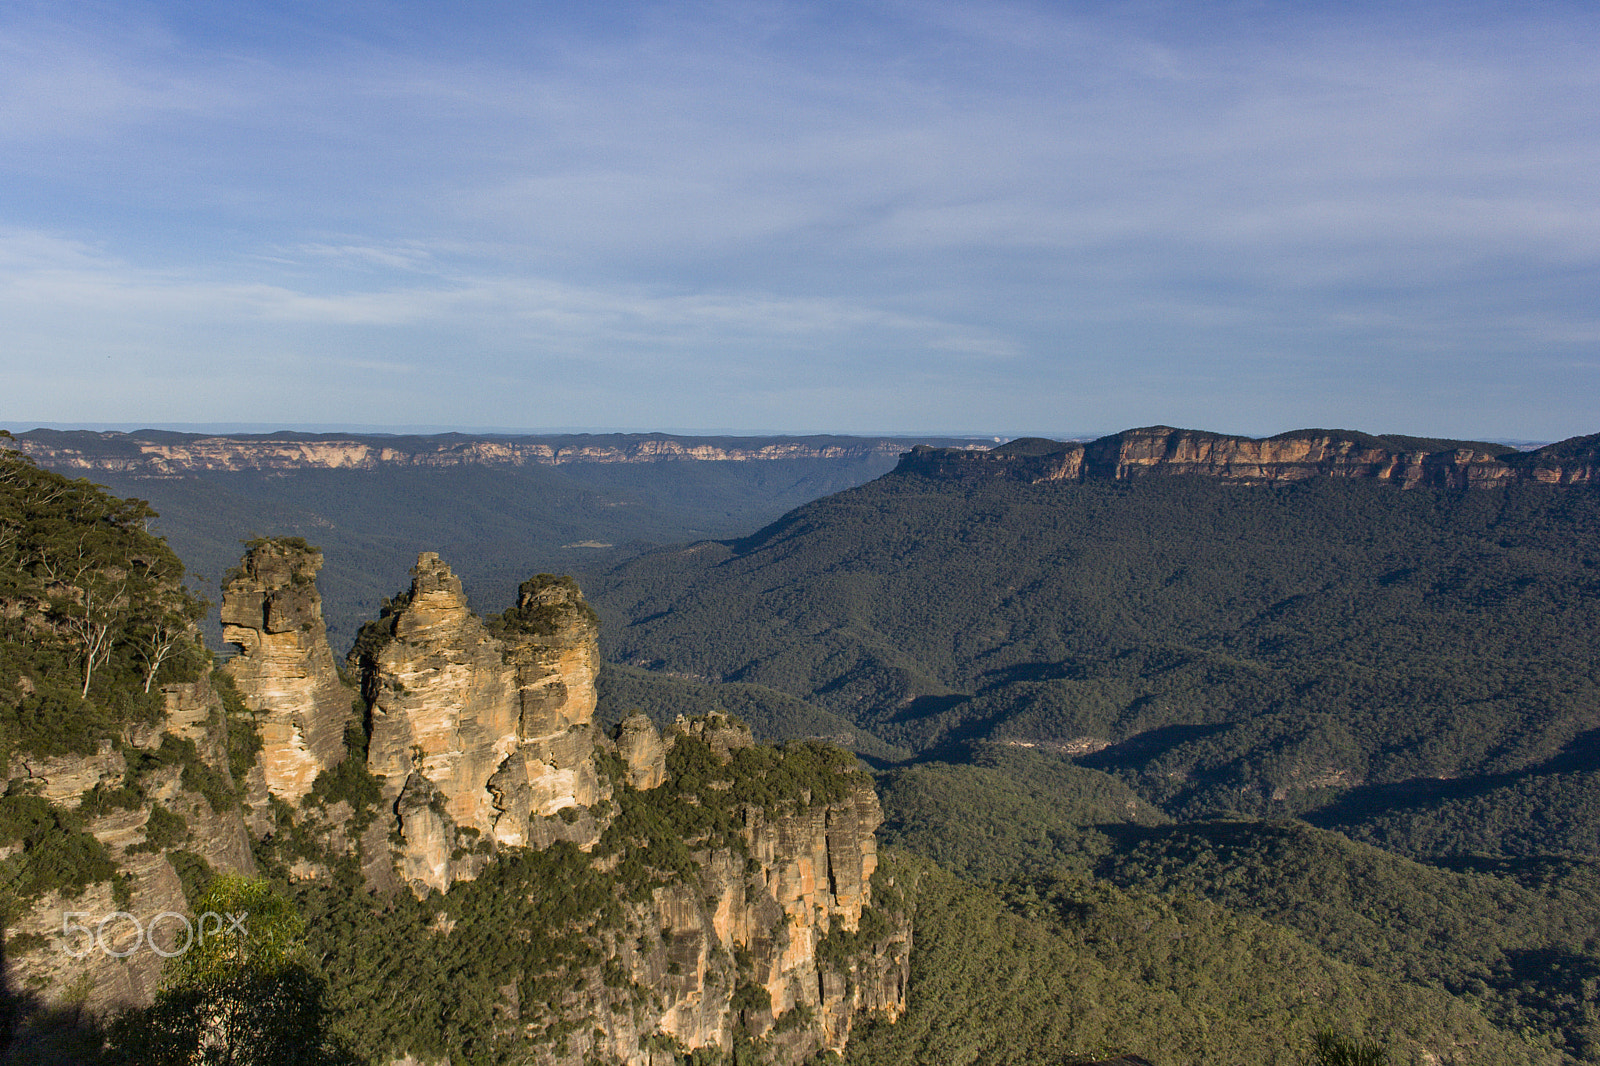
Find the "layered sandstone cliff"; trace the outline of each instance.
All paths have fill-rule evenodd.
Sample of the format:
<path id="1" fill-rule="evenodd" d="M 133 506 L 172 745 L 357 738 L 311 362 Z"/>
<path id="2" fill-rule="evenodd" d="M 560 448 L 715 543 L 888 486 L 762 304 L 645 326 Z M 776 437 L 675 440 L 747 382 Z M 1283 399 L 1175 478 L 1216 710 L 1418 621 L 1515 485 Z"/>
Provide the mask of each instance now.
<path id="1" fill-rule="evenodd" d="M 909 916 L 874 905 L 873 883 L 877 862 L 874 833 L 883 820 L 876 796 L 864 778 L 828 801 L 743 807 L 732 841 L 694 840 L 695 876 L 660 888 L 631 917 L 640 947 L 618 953 L 633 984 L 665 992 L 659 1009 L 645 1014 L 644 1025 L 630 1024 L 626 1012 L 613 1011 L 604 1041 L 591 1048 L 634 1066 L 656 1062 L 639 1045 L 668 1036 L 679 1050 L 731 1049 L 738 1034 L 765 1042 L 777 1062 L 797 1062 L 820 1050 L 843 1051 L 856 1022 L 870 1012 L 895 1020 L 905 1008 L 911 941 Z M 731 750 L 749 746 L 749 732 L 716 721 L 709 738 L 702 722 L 678 723 L 667 743 L 716 745 L 732 763 Z M 711 780 L 709 786 L 737 788 L 732 782 Z M 658 801 L 665 807 L 691 793 Z"/>
<path id="2" fill-rule="evenodd" d="M 101 1017 L 149 1003 L 160 983 L 164 951 L 173 951 L 185 941 L 181 917 L 188 914 L 184 877 L 193 885 L 203 873 L 252 873 L 255 869 L 249 835 L 230 788 L 226 713 L 207 676 L 198 681 L 164 686 L 165 718 L 154 725 L 129 727 L 118 740 L 102 742 L 95 754 L 40 757 L 17 752 L 9 761 L 8 794 L 37 796 L 71 817 L 102 849 L 116 873 L 75 893 L 46 892 L 7 915 L 3 987 L 46 1004 L 69 1004 Z"/>
<path id="3" fill-rule="evenodd" d="M 292 804 L 308 793 L 318 775 L 345 758 L 345 726 L 351 721 L 353 693 L 341 680 L 327 640 L 315 578 L 323 563 L 321 553 L 295 539 L 255 541 L 223 588 L 221 615 L 224 640 L 240 650 L 223 668 L 255 715 L 262 742 L 259 780 L 240 785 L 254 786 L 253 806 L 261 805 L 261 790 Z"/>
<path id="4" fill-rule="evenodd" d="M 96 1015 L 151 1002 L 164 958 L 147 944 L 118 958 L 139 923 L 162 915 L 158 945 L 170 950 L 193 892 L 213 873 L 253 871 L 252 843 L 230 774 L 242 747 L 228 742 L 229 723 L 268 726 L 255 761 L 257 849 L 264 868 L 296 880 L 365 876 L 374 901 L 409 890 L 438 914 L 429 937 L 562 944 L 566 953 L 512 952 L 490 1030 L 474 1035 L 523 1061 L 561 1066 L 595 1063 L 659 1066 L 694 1051 L 763 1047 L 773 1064 L 795 1064 L 822 1050 L 841 1050 L 865 1013 L 896 1017 L 904 1010 L 912 933 L 893 886 L 878 875 L 875 832 L 883 818 L 869 780 L 848 753 L 816 744 L 757 748 L 747 727 L 723 716 L 677 720 L 664 734 L 637 713 L 607 732 L 596 725 L 597 622 L 571 579 L 540 575 L 523 584 L 516 606 L 487 622 L 472 613 L 450 568 L 430 552 L 419 556 L 411 588 L 364 630 L 349 660 L 360 678 L 366 713 L 343 746 L 350 694 L 333 675 L 314 582 L 321 556 L 299 541 L 256 542 L 229 583 L 223 617 L 241 653 L 229 668 L 248 707 L 229 712 L 208 679 L 166 687 L 165 715 L 86 756 L 16 757 L 10 786 L 78 816 L 117 871 L 69 899 L 53 892 L 9 919 L 6 980 L 49 1003 L 82 1002 Z M 391 945 L 379 953 L 398 988 L 430 971 L 434 947 L 413 958 Z M 62 915 L 92 930 L 113 914 L 104 947 L 63 940 Z M 546 874 L 519 882 L 488 877 L 492 862 L 524 867 L 537 854 Z M 549 905 L 524 908 L 500 895 L 507 883 Z M 479 906 L 455 909 L 437 893 L 478 891 Z M 518 913 L 552 925 L 518 927 Z M 336 725 L 342 742 L 321 742 Z"/>
<path id="5" fill-rule="evenodd" d="M 1371 436 L 1347 431 L 1303 430 L 1257 439 L 1157 426 L 1125 431 L 1085 443 L 1023 438 L 989 451 L 917 447 L 904 456 L 896 472 L 938 477 L 1011 479 L 1029 482 L 1112 480 L 1148 475 L 1200 475 L 1253 485 L 1307 480 L 1316 477 L 1386 480 L 1404 487 L 1484 488 L 1516 483 L 1583 485 L 1600 484 L 1600 436 L 1576 438 L 1524 454 L 1495 444 Z"/>
<path id="6" fill-rule="evenodd" d="M 168 433 L 141 434 L 37 431 L 19 436 L 15 445 L 35 460 L 61 470 L 102 471 L 157 477 L 216 471 L 334 469 L 373 469 L 384 467 L 512 466 L 675 461 L 766 461 L 804 459 L 861 459 L 876 455 L 891 458 L 904 450 L 904 442 L 888 438 L 704 438 L 632 434 L 473 438 L 455 434 L 421 437 L 370 437 L 341 434 L 296 434 L 221 436 Z"/>

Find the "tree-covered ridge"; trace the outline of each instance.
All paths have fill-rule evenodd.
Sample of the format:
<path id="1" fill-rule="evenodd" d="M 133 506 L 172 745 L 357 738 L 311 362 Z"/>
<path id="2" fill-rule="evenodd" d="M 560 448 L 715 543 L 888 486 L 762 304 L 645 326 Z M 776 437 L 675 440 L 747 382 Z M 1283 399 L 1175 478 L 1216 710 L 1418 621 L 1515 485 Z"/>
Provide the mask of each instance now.
<path id="1" fill-rule="evenodd" d="M 846 718 L 784 692 L 754 684 L 704 682 L 607 662 L 602 668 L 597 683 L 599 702 L 598 714 L 613 723 L 632 710 L 644 713 L 660 728 L 669 727 L 678 715 L 697 717 L 720 712 L 748 722 L 756 740 L 773 744 L 789 739 L 819 739 L 875 759 L 897 761 L 910 757 L 910 751 L 885 743 Z"/>
<path id="2" fill-rule="evenodd" d="M 807 506 L 740 542 L 703 544 L 648 556 L 590 584 L 591 597 L 607 621 L 608 656 L 660 670 L 765 685 L 822 705 L 890 742 L 924 752 L 967 738 L 992 737 L 1092 751 L 1085 764 L 1113 771 L 1170 813 L 1191 817 L 1306 812 L 1351 786 L 1428 777 L 1526 773 L 1560 763 L 1593 725 L 1591 709 L 1600 699 L 1600 492 L 1523 486 L 1493 492 L 1413 489 L 1333 479 L 1246 490 L 1201 477 L 1035 485 L 955 482 L 897 475 Z"/>
<path id="3" fill-rule="evenodd" d="M 127 722 L 153 722 L 161 707 L 161 682 L 193 679 L 202 661 L 192 627 L 205 606 L 182 586 L 183 566 L 165 543 L 145 528 L 155 513 L 141 500 L 117 500 L 92 484 L 41 470 L 13 451 L 0 451 L 0 680 L 0 751 L 41 754 L 90 753 L 98 741 L 116 736 Z"/>
<path id="4" fill-rule="evenodd" d="M 1036 878 L 993 889 L 980 887 L 903 852 L 885 851 L 885 868 L 906 888 L 917 931 L 909 1009 L 897 1023 L 874 1025 L 852 1039 L 846 1062 L 874 1066 L 1028 1066 L 1133 1053 L 1155 1063 L 1300 1066 L 1310 1060 L 1317 1032 L 1330 1030 L 1384 1046 L 1395 1066 L 1445 1061 L 1496 1064 L 1552 1062 L 1551 1050 L 1498 1030 L 1475 1011 L 1440 991 L 1422 988 L 1334 959 L 1292 932 L 1194 897 L 1166 896 L 1076 876 Z"/>
<path id="5" fill-rule="evenodd" d="M 1200 897 L 1291 930 L 1330 955 L 1408 983 L 1445 991 L 1471 1004 L 1505 1030 L 1549 1033 L 1573 1062 L 1600 1062 L 1600 1018 L 1596 1018 L 1596 982 L 1600 977 L 1600 929 L 1594 924 L 1600 892 L 1600 862 L 1571 860 L 1474 869 L 1447 870 L 1410 861 L 1301 824 L 1236 822 L 1185 825 L 1113 832 L 1114 844 L 1094 866 L 1097 874 L 1115 884 L 1182 897 Z"/>
<path id="6" fill-rule="evenodd" d="M 880 773 L 885 845 L 912 849 L 973 881 L 988 883 L 1022 913 L 1037 916 L 1040 885 L 1069 882 L 1149 896 L 1181 908 L 1205 898 L 1233 917 L 1270 925 L 1304 942 L 1308 950 L 1366 972 L 1371 980 L 1419 988 L 1458 1000 L 1508 1033 L 1536 1034 L 1575 1063 L 1600 1062 L 1593 1016 L 1600 951 L 1594 921 L 1600 885 L 1593 860 L 1459 861 L 1446 867 L 1418 863 L 1300 823 L 1243 821 L 1172 824 L 1118 792 L 1116 779 L 1035 751 L 992 745 L 978 747 L 964 763 L 921 763 Z"/>
<path id="7" fill-rule="evenodd" d="M 1410 782 L 1392 788 L 1376 787 L 1347 794 L 1331 805 L 1307 815 L 1314 824 L 1336 827 L 1352 837 L 1413 857 L 1440 856 L 1490 856 L 1518 859 L 1546 856 L 1591 857 L 1600 855 L 1600 769 L 1563 770 L 1560 759 L 1540 771 L 1455 780 Z M 1591 733 L 1570 745 L 1593 759 L 1600 757 Z"/>
<path id="8" fill-rule="evenodd" d="M 1067 870 L 1087 875 L 1111 847 L 1102 829 L 1107 826 L 1168 824 L 1169 819 L 1112 775 L 1072 765 L 1059 757 L 1009 745 L 977 744 L 951 754 L 951 761 L 923 761 L 888 769 L 877 776 L 885 819 L 883 840 L 937 862 L 976 882 L 1001 882 Z"/>

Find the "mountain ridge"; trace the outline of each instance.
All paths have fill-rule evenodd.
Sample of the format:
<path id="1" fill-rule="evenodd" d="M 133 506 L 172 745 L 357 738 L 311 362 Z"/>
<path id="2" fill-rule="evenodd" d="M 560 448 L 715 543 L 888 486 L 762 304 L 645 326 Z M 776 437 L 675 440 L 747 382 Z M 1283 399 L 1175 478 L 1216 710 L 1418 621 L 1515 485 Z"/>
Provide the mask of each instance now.
<path id="1" fill-rule="evenodd" d="M 973 480 L 1001 478 L 1029 482 L 1116 480 L 1149 475 L 1203 475 L 1253 485 L 1301 481 L 1316 477 L 1388 480 L 1405 487 L 1486 488 L 1515 483 L 1590 485 L 1600 482 L 1600 435 L 1576 437 L 1523 454 L 1511 446 L 1486 442 L 1369 434 L 1351 430 L 1300 429 L 1261 439 L 1165 426 L 1150 426 L 1126 430 L 1086 442 L 1021 438 L 988 450 L 955 450 L 918 445 L 903 457 L 894 474 Z"/>
<path id="2" fill-rule="evenodd" d="M 632 463 L 666 461 L 771 461 L 789 459 L 863 459 L 874 455 L 893 456 L 915 441 L 935 441 L 947 446 L 963 444 L 959 438 L 937 437 L 905 438 L 828 435 L 788 436 L 688 436 L 669 434 L 580 434 L 512 436 L 459 434 L 407 435 L 284 432 L 263 434 L 211 435 L 149 430 L 130 433 L 36 429 L 16 436 L 15 446 L 34 460 L 57 469 L 114 472 L 151 477 L 172 477 L 197 472 L 416 467 L 563 465 L 571 463 Z"/>

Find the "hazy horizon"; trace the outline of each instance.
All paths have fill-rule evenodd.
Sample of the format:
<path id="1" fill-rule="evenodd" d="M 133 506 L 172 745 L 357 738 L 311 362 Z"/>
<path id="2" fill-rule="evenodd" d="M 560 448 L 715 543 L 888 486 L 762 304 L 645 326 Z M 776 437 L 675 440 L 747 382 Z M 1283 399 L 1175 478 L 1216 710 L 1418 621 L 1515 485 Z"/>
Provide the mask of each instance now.
<path id="1" fill-rule="evenodd" d="M 601 427 L 514 428 L 458 426 L 364 426 L 345 424 L 212 423 L 40 423 L 14 422 L 0 426 L 20 435 L 33 429 L 131 433 L 146 430 L 219 435 L 268 435 L 277 432 L 387 436 L 432 436 L 452 434 L 467 436 L 537 436 L 607 435 L 772 438 L 837 436 L 867 439 L 950 439 L 1001 443 L 1023 437 L 1041 437 L 1064 441 L 1089 441 L 1135 427 L 1129 426 L 1092 432 L 1051 432 L 987 433 L 931 431 L 925 432 L 844 432 L 825 430 L 739 431 L 728 429 Z M 1552 443 L 1558 440 L 1496 437 L 1474 438 L 1445 434 L 1445 439 L 1469 440 L 1476 439 L 1528 449 Z M 1234 434 L 1240 436 L 1272 436 L 1297 429 L 1326 428 L 1352 430 L 1374 434 L 1418 435 L 1399 429 L 1372 430 L 1349 426 L 1329 427 L 1294 427 L 1260 435 Z M 1220 432 L 1204 425 L 1173 428 Z"/>

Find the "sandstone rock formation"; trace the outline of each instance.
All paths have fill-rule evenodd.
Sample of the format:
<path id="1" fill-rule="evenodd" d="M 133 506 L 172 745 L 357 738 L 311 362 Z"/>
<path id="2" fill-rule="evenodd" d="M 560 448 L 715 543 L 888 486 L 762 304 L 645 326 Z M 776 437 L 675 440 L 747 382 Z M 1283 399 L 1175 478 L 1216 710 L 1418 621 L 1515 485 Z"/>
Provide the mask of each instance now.
<path id="1" fill-rule="evenodd" d="M 445 888 L 455 879 L 473 876 L 488 855 L 484 845 L 543 846 L 562 838 L 590 848 L 602 829 L 589 810 L 610 794 L 596 771 L 595 677 L 598 667 L 597 624 L 572 581 L 543 575 L 523 584 L 518 603 L 493 631 L 469 609 L 459 580 L 435 553 L 422 553 L 414 569 L 411 589 L 381 620 L 366 627 L 349 659 L 369 703 L 368 767 L 383 780 L 385 801 L 398 807 L 403 878 L 418 889 Z"/>
<path id="2" fill-rule="evenodd" d="M 641 790 L 653 789 L 665 781 L 666 745 L 648 717 L 637 712 L 625 718 L 618 726 L 613 737 L 619 755 L 630 769 L 630 782 L 634 788 Z"/>
<path id="3" fill-rule="evenodd" d="M 526 882 L 528 893 L 561 893 L 589 879 L 588 896 L 611 902 L 582 928 L 587 947 L 557 967 L 552 998 L 525 997 L 517 989 L 550 975 L 548 956 L 531 957 L 524 973 L 507 974 L 494 1015 L 528 1062 L 573 1066 L 596 1061 L 652 1066 L 702 1048 L 731 1052 L 739 1040 L 764 1039 L 772 1063 L 791 1066 L 822 1050 L 842 1050 L 864 1013 L 897 1017 L 905 1006 L 911 940 L 908 916 L 873 904 L 880 810 L 869 779 L 846 753 L 818 746 L 758 750 L 746 726 L 722 715 L 679 720 L 663 735 L 642 715 L 630 715 L 608 736 L 596 725 L 597 622 L 571 579 L 540 575 L 523 584 L 516 606 L 488 622 L 471 613 L 454 573 L 431 552 L 419 556 L 410 590 L 363 631 L 350 658 L 366 699 L 367 776 L 348 764 L 313 791 L 306 777 L 339 765 L 320 741 L 345 721 L 331 712 L 349 691 L 317 683 L 330 661 L 313 581 L 321 557 L 301 543 L 255 543 L 229 586 L 224 615 L 230 638 L 245 650 L 230 669 L 259 722 L 278 724 L 258 758 L 260 790 L 282 800 L 258 826 L 268 856 L 294 879 L 324 878 L 351 857 L 378 892 L 466 891 L 489 863 L 542 849 L 562 877 Z M 228 714 L 206 678 L 166 688 L 166 715 L 85 757 L 19 757 L 12 765 L 13 786 L 75 811 L 120 868 L 122 879 L 96 882 L 74 900 L 50 895 L 19 916 L 8 931 L 8 978 L 58 1001 L 87 990 L 89 1009 L 101 1014 L 150 1002 L 159 981 L 161 956 L 147 949 L 119 959 L 98 951 L 81 960 L 59 950 L 62 913 L 163 917 L 166 948 L 187 910 L 182 876 L 197 877 L 189 852 L 218 872 L 253 872 L 251 842 L 229 776 Z M 443 910 L 433 936 L 520 937 L 496 909 L 491 924 L 461 927 Z M 103 793 L 121 785 L 132 763 L 140 763 L 140 803 L 107 806 Z M 221 789 L 203 795 L 188 783 L 191 774 Z M 112 929 L 119 949 L 133 928 Z"/>
<path id="4" fill-rule="evenodd" d="M 829 939 L 842 944 L 861 931 L 872 900 L 871 880 L 877 865 L 874 832 L 883 819 L 874 792 L 864 784 L 839 802 L 775 814 L 751 808 L 742 832 L 743 848 L 696 852 L 698 878 L 658 890 L 638 928 L 662 933 L 644 937 L 648 949 L 623 959 L 634 982 L 667 991 L 663 1008 L 642 1027 L 626 1024 L 627 1014 L 614 1013 L 605 1050 L 633 1066 L 644 1066 L 652 1060 L 638 1052 L 639 1037 L 660 1034 L 672 1037 L 682 1049 L 731 1048 L 735 1029 L 767 1039 L 777 1062 L 797 1062 L 820 1050 L 843 1051 L 855 1023 L 868 1012 L 895 1020 L 905 1008 L 911 941 L 909 921 L 902 915 L 876 915 L 878 930 L 845 954 L 826 950 Z M 734 994 L 744 981 L 760 992 L 736 1007 Z"/>
<path id="5" fill-rule="evenodd" d="M 240 650 L 223 668 L 257 718 L 263 746 L 259 761 L 266 791 L 291 804 L 307 794 L 319 773 L 338 764 L 345 755 L 345 725 L 352 720 L 352 692 L 341 681 L 326 636 L 315 577 L 322 564 L 321 553 L 294 539 L 255 541 L 224 587 L 221 614 L 224 640 Z"/>
<path id="6" fill-rule="evenodd" d="M 399 882 L 420 893 L 476 877 L 501 847 L 545 847 L 564 839 L 587 851 L 600 842 L 626 792 L 657 794 L 658 819 L 707 801 L 677 794 L 667 767 L 677 745 L 701 745 L 706 757 L 727 764 L 754 745 L 748 728 L 728 718 L 680 719 L 664 739 L 644 715 L 628 716 L 609 738 L 594 725 L 598 624 L 571 580 L 541 574 L 522 585 L 517 606 L 487 623 L 471 612 L 455 574 L 434 553 L 421 554 L 410 591 L 363 631 L 349 660 L 370 703 L 368 766 L 383 779 L 381 821 Z M 871 907 L 880 807 L 864 775 L 841 799 L 816 803 L 806 794 L 772 807 L 744 806 L 736 839 L 693 840 L 693 873 L 655 888 L 647 901 L 630 904 L 625 925 L 608 934 L 608 981 L 594 973 L 581 1010 L 596 1012 L 594 1032 L 536 1060 L 573 1065 L 601 1052 L 633 1066 L 647 1065 L 664 1039 L 681 1049 L 732 1048 L 735 1031 L 767 1036 L 783 1061 L 796 1061 L 822 1048 L 842 1049 L 858 1016 L 869 1010 L 895 1017 L 904 1007 L 911 932 L 904 918 L 879 918 L 863 949 L 827 954 L 827 939 L 855 937 Z M 536 1029 L 560 1019 L 559 1005 L 506 1002 L 500 1010 Z M 595 855 L 596 870 L 612 870 L 628 851 L 625 843 Z M 762 994 L 736 1007 L 735 992 L 748 984 Z M 625 987 L 652 989 L 648 1002 L 625 997 Z"/>
<path id="7" fill-rule="evenodd" d="M 1404 487 L 1485 488 L 1520 482 L 1563 485 L 1600 484 L 1600 435 L 1570 440 L 1525 453 L 1490 444 L 1373 436 L 1345 431 L 1303 430 L 1257 439 L 1157 426 L 1125 431 L 1085 443 L 1023 438 L 989 451 L 917 447 L 904 456 L 896 472 L 943 477 L 1002 478 L 1030 482 L 1108 480 L 1147 475 L 1204 475 L 1246 484 L 1265 484 L 1321 477 L 1387 480 Z"/>

